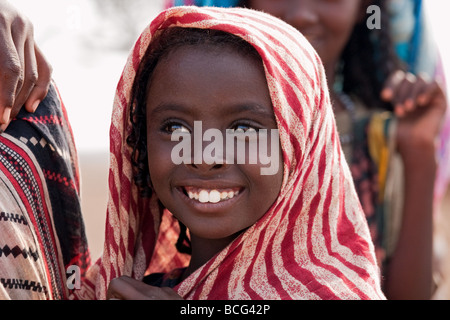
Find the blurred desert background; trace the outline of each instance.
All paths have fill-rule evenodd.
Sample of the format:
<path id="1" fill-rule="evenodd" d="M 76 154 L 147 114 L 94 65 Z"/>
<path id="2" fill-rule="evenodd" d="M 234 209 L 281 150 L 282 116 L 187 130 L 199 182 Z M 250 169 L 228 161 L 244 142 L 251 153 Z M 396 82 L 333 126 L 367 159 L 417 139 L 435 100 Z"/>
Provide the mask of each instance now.
<path id="1" fill-rule="evenodd" d="M 9 0 L 28 16 L 35 26 L 35 40 L 54 68 L 53 76 L 60 90 L 70 118 L 79 154 L 82 182 L 82 207 L 93 261 L 102 253 L 107 196 L 107 180 L 109 161 L 109 128 L 112 105 L 116 85 L 130 49 L 141 31 L 156 15 L 163 6 L 163 0 L 16 0 Z M 435 37 L 440 46 L 446 69 L 450 71 L 450 42 L 446 33 L 450 28 L 448 16 L 450 2 L 446 0 L 426 0 L 427 9 L 430 16 Z M 450 250 L 450 192 L 447 193 L 441 209 L 441 213 L 436 219 L 438 234 L 436 241 L 437 247 L 445 258 L 443 262 L 445 274 L 449 278 L 435 297 L 439 299 L 450 299 L 450 261 L 447 257 Z"/>

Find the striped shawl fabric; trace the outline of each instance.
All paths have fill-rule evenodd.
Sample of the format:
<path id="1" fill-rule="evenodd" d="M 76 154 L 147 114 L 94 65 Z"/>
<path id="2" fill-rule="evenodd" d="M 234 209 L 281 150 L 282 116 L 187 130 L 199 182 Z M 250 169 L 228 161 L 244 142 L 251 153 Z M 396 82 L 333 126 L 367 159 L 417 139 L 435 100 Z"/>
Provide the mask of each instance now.
<path id="1" fill-rule="evenodd" d="M 109 179 L 110 190 L 106 226 L 106 236 L 103 255 L 90 270 L 90 280 L 76 293 L 76 298 L 105 298 L 109 281 L 123 274 L 141 280 L 148 269 L 163 271 L 169 268 L 180 267 L 185 261 L 173 251 L 172 247 L 161 245 L 175 240 L 157 234 L 163 216 L 168 217 L 168 213 L 160 210 L 156 197 L 145 199 L 138 197 L 138 190 L 132 181 L 131 151 L 125 140 L 130 132 L 129 109 L 130 95 L 136 71 L 147 47 L 159 30 L 173 26 L 218 29 L 240 36 L 254 46 L 261 55 L 279 129 L 284 161 L 283 182 L 279 196 L 267 213 L 221 252 L 179 284 L 175 289 L 184 299 L 384 299 L 380 286 L 379 273 L 367 224 L 355 191 L 350 173 L 341 150 L 323 68 L 316 53 L 300 33 L 280 20 L 263 13 L 241 8 L 201 8 L 189 6 L 171 8 L 159 14 L 143 32 L 132 50 L 117 88 L 110 132 L 111 165 Z M 162 267 L 162 257 L 171 263 Z"/>
<path id="2" fill-rule="evenodd" d="M 46 97 L 40 104 L 35 113 L 31 114 L 22 109 L 0 137 L 0 300 L 9 299 L 67 299 L 73 286 L 68 286 L 66 270 L 72 267 L 82 279 L 90 263 L 90 258 L 81 209 L 80 192 L 80 180 L 77 154 L 71 127 L 64 104 L 54 83 L 52 83 Z"/>

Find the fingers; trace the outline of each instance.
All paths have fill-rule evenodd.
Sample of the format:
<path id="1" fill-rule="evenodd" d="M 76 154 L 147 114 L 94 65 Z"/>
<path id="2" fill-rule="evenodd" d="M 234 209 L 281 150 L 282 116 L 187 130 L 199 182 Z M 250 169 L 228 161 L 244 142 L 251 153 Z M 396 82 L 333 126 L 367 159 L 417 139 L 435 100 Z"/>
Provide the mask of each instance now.
<path id="1" fill-rule="evenodd" d="M 107 294 L 107 299 L 113 299 L 126 300 L 131 299 L 136 296 L 136 291 L 130 282 L 128 277 L 122 276 L 123 277 L 116 278 L 112 280 L 111 281 L 108 287 Z"/>
<path id="2" fill-rule="evenodd" d="M 20 89 L 18 88 L 13 106 L 10 117 L 12 119 L 16 116 L 29 97 L 37 82 L 38 76 L 38 72 L 36 58 L 33 41 L 26 41 L 24 47 L 24 51 L 26 51 L 26 54 L 24 54 L 24 63 L 22 64 L 24 67 L 23 71 L 24 75 L 23 83 Z"/>
<path id="3" fill-rule="evenodd" d="M 425 86 L 425 87 L 420 93 L 417 98 L 417 104 L 422 107 L 427 105 L 432 102 L 432 101 L 437 95 L 444 97 L 444 92 L 441 86 L 438 82 L 434 81 Z"/>
<path id="4" fill-rule="evenodd" d="M 428 106 L 434 98 L 439 93 L 440 85 L 435 81 L 430 81 L 426 75 L 420 75 L 416 76 L 410 73 L 406 73 L 402 71 L 398 71 L 393 73 L 386 82 L 385 86 L 381 93 L 381 98 L 385 101 L 391 103 L 397 116 L 402 117 L 409 113 L 414 111 L 418 107 Z"/>
<path id="5" fill-rule="evenodd" d="M 389 102 L 393 99 L 395 95 L 394 94 L 396 88 L 401 81 L 404 76 L 403 75 L 403 71 L 398 71 L 394 72 L 392 75 L 391 74 L 385 83 L 384 87 L 381 93 L 381 96 L 384 101 L 389 101 Z"/>
<path id="6" fill-rule="evenodd" d="M 52 74 L 52 67 L 47 61 L 42 53 L 39 48 L 35 45 L 34 47 L 35 59 L 37 67 L 37 71 L 36 78 L 33 78 L 33 75 L 30 75 L 31 79 L 35 79 L 34 85 L 25 103 L 25 107 L 28 112 L 35 112 L 36 109 L 40 102 L 44 99 L 48 92 L 51 80 Z"/>
<path id="7" fill-rule="evenodd" d="M 46 60 L 41 52 L 34 43 L 33 26 L 30 21 L 7 2 L 3 2 L 0 14 L 0 131 L 4 130 L 9 123 L 11 119 L 15 117 L 23 106 L 30 112 L 34 112 L 39 104 L 48 93 L 52 72 L 52 68 Z"/>
<path id="8" fill-rule="evenodd" d="M 112 300 L 118 299 L 125 300 L 141 300 L 145 299 L 158 300 L 169 300 L 182 299 L 175 291 L 170 288 L 165 287 L 161 288 L 148 285 L 142 282 L 126 276 L 122 276 L 111 280 L 111 281 L 108 287 L 107 294 L 107 299 Z"/>
<path id="9" fill-rule="evenodd" d="M 14 104 L 17 90 L 22 87 L 23 80 L 23 76 L 21 63 L 21 59 L 18 52 L 16 51 L 14 42 L 11 36 L 2 32 L 1 37 L 2 35 L 3 42 L 0 47 L 0 124 L 4 124 L 9 121 L 11 110 Z M 19 43 L 19 47 L 24 45 Z"/>

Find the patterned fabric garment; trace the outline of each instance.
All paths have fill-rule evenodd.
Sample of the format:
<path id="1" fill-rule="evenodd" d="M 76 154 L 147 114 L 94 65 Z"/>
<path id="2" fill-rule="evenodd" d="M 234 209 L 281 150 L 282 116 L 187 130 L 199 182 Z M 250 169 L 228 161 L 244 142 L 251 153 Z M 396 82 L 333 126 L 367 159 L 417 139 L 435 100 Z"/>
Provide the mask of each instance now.
<path id="1" fill-rule="evenodd" d="M 174 288 L 184 299 L 385 299 L 380 287 L 380 278 L 367 223 L 356 194 L 351 175 L 340 146 L 323 67 L 314 50 L 300 33 L 280 20 L 263 13 L 241 8 L 215 8 L 177 7 L 161 12 L 143 32 L 132 51 L 118 85 L 113 110 L 110 138 L 111 163 L 109 184 L 110 190 L 103 257 L 88 271 L 89 280 L 75 294 L 75 298 L 92 298 L 105 299 L 110 280 L 123 274 L 142 280 L 148 268 L 152 268 L 159 254 L 165 255 L 166 259 L 178 263 L 182 260 L 171 259 L 167 252 L 156 252 L 159 226 L 162 214 L 169 214 L 160 207 L 155 194 L 150 199 L 139 197 L 138 189 L 132 180 L 131 150 L 126 141 L 131 129 L 129 114 L 130 95 L 136 71 L 147 48 L 159 30 L 173 26 L 223 30 L 243 38 L 256 48 L 262 58 L 279 131 L 284 163 L 283 180 L 280 193 L 274 204 L 257 222 L 236 238 L 233 242 Z"/>
<path id="2" fill-rule="evenodd" d="M 67 115 L 56 88 L 52 85 L 47 96 L 41 103 L 35 113 L 31 114 L 22 110 L 0 137 L 0 299 L 68 299 L 69 291 L 66 282 L 66 268 L 72 265 L 78 266 L 78 273 L 82 278 L 89 264 L 89 254 L 81 212 L 79 193 L 80 189 L 78 163 L 73 137 Z"/>
<path id="3" fill-rule="evenodd" d="M 369 111 L 367 115 L 359 117 L 352 127 L 354 140 L 352 144 L 352 157 L 349 164 L 356 190 L 368 223 L 370 232 L 374 243 L 377 260 L 383 274 L 385 264 L 388 258 L 392 255 L 399 232 L 399 222 L 401 221 L 403 192 L 403 169 L 398 167 L 399 155 L 395 153 L 394 134 L 396 123 L 395 119 L 390 112 L 382 111 Z"/>

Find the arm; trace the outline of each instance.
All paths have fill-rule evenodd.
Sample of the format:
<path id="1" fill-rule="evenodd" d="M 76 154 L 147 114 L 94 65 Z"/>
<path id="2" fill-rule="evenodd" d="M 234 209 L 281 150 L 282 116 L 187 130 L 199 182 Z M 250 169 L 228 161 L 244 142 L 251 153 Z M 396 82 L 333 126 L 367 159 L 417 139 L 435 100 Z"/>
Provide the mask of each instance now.
<path id="1" fill-rule="evenodd" d="M 416 77 L 399 71 L 390 78 L 386 87 L 381 96 L 387 101 L 391 101 L 398 119 L 398 127 L 396 139 L 398 151 L 402 158 L 404 166 L 405 186 L 402 225 L 396 249 L 386 268 L 385 294 L 390 299 L 428 299 L 432 296 L 433 285 L 432 281 L 433 205 L 434 185 L 437 165 L 435 157 L 436 149 L 436 143 L 446 108 L 446 102 L 444 93 L 437 81 L 429 81 L 420 76 Z"/>
<path id="2" fill-rule="evenodd" d="M 52 69 L 34 42 L 33 33 L 33 27 L 30 21 L 19 12 L 7 0 L 0 0 L 0 40 L 0 130 L 4 131 L 9 123 L 18 113 L 23 105 L 30 112 L 34 112 L 40 102 L 47 94 L 51 78 Z"/>

